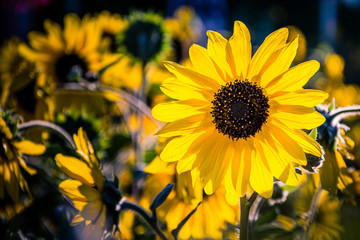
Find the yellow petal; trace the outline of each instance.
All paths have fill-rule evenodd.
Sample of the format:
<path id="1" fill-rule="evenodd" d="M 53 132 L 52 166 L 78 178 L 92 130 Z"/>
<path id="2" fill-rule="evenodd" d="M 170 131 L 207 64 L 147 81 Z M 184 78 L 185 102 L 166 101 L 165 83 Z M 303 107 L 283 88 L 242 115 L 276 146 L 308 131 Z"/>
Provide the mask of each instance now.
<path id="1" fill-rule="evenodd" d="M 228 56 L 226 51 L 226 47 L 228 43 L 228 41 L 218 33 L 213 31 L 207 31 L 208 41 L 207 47 L 208 53 L 211 58 L 215 63 L 218 68 L 218 70 L 222 71 L 222 77 L 225 82 L 227 82 L 235 77 L 232 73 L 230 66 L 228 62 L 229 61 Z"/>
<path id="2" fill-rule="evenodd" d="M 186 118 L 174 121 L 175 122 L 168 123 L 160 130 L 155 134 L 162 137 L 173 137 L 182 135 L 186 135 L 192 133 L 202 131 L 209 127 L 212 124 L 211 119 L 204 114 L 199 114 L 197 115 L 191 116 Z"/>
<path id="3" fill-rule="evenodd" d="M 301 89 L 318 70 L 320 66 L 319 62 L 315 61 L 316 60 L 312 60 L 297 65 L 291 68 L 270 82 L 266 87 L 266 91 L 269 95 L 279 91 L 289 91 L 289 92 Z"/>
<path id="4" fill-rule="evenodd" d="M 5 191 L 4 175 L 4 168 L 3 164 L 0 164 L 0 199 L 4 199 Z"/>
<path id="5" fill-rule="evenodd" d="M 83 155 L 87 158 L 87 162 L 89 161 L 88 157 L 89 155 L 89 151 L 87 147 L 87 143 L 84 137 L 84 133 L 85 133 L 82 128 L 79 128 L 78 130 L 78 134 L 73 134 L 73 137 L 77 150 L 83 152 Z"/>
<path id="6" fill-rule="evenodd" d="M 298 129 L 292 129 L 285 126 L 281 124 L 274 122 L 272 123 L 284 130 L 289 137 L 298 143 L 300 147 L 304 150 L 304 152 L 312 154 L 312 155 L 320 157 L 323 153 L 322 154 L 322 149 L 319 143 L 317 142 L 302 130 Z"/>
<path id="7" fill-rule="evenodd" d="M 101 213 L 103 205 L 100 199 L 96 201 L 92 201 L 87 203 L 84 207 L 81 212 L 81 214 L 85 220 L 95 221 L 97 218 Z"/>
<path id="8" fill-rule="evenodd" d="M 301 165 L 307 165 L 307 160 L 305 154 L 303 150 L 298 143 L 287 134 L 287 132 L 273 124 L 268 123 L 262 130 L 266 140 L 269 145 L 275 153 L 275 154 L 280 155 L 285 159 L 291 162 L 297 163 Z"/>
<path id="9" fill-rule="evenodd" d="M 92 171 L 88 166 L 87 164 L 76 158 L 67 156 L 60 154 L 56 154 L 55 159 L 56 163 L 65 174 L 72 178 L 80 181 L 88 185 L 94 185 L 95 183 L 94 179 L 92 175 Z"/>
<path id="10" fill-rule="evenodd" d="M 84 219 L 79 213 L 75 215 L 72 220 L 70 224 L 72 226 L 78 225 L 80 223 L 84 221 Z"/>
<path id="11" fill-rule="evenodd" d="M 271 105 L 275 104 L 288 105 L 299 105 L 307 107 L 313 107 L 324 102 L 328 97 L 328 93 L 323 92 L 318 90 L 302 89 L 301 90 L 297 90 L 292 92 L 278 92 L 275 94 L 271 96 L 269 103 Z"/>
<path id="12" fill-rule="evenodd" d="M 160 155 L 160 158 L 164 161 L 169 161 L 169 162 L 181 160 L 187 154 L 191 154 L 191 151 L 190 153 L 188 152 L 189 148 L 195 149 L 205 142 L 205 137 L 209 137 L 209 135 L 204 131 L 200 132 L 199 132 L 192 134 L 186 135 L 172 139 L 164 148 Z"/>
<path id="13" fill-rule="evenodd" d="M 248 75 L 248 70 L 251 58 L 252 50 L 250 39 L 250 34 L 247 28 L 243 23 L 239 21 L 235 21 L 234 26 L 234 32 L 232 36 L 229 40 L 229 43 L 231 47 L 232 54 L 234 61 L 236 73 L 236 78 L 244 80 Z"/>
<path id="14" fill-rule="evenodd" d="M 273 190 L 273 177 L 270 171 L 269 167 L 267 163 L 261 156 L 254 146 L 250 146 L 251 152 L 251 164 L 250 183 L 251 187 L 259 194 L 265 198 L 269 198 L 272 196 Z"/>
<path id="15" fill-rule="evenodd" d="M 270 114 L 269 118 L 274 120 L 279 121 L 290 128 L 301 129 L 306 129 L 310 130 L 323 124 L 325 120 L 324 116 L 313 109 L 306 107 L 294 105 L 277 105 L 270 108 Z"/>
<path id="16" fill-rule="evenodd" d="M 344 190 L 353 184 L 353 181 L 351 177 L 346 164 L 340 152 L 336 150 L 335 155 L 336 163 L 337 163 L 339 170 L 339 174 L 338 183 L 337 185 L 340 190 Z"/>
<path id="17" fill-rule="evenodd" d="M 325 150 L 325 160 L 320 170 L 321 187 L 328 191 L 332 194 L 336 195 L 337 193 L 337 181 L 339 174 L 339 170 L 335 156 L 335 154 L 330 152 L 329 150 Z"/>
<path id="18" fill-rule="evenodd" d="M 260 85 L 261 87 L 265 87 L 269 82 L 283 73 L 287 70 L 288 70 L 296 54 L 298 45 L 298 38 L 295 38 L 292 42 L 288 44 L 284 47 L 271 55 L 268 60 L 264 63 L 263 68 L 260 72 L 259 75 L 260 81 Z"/>
<path id="19" fill-rule="evenodd" d="M 204 150 L 209 152 L 208 158 L 203 158 L 202 164 L 200 166 L 200 171 L 206 172 L 202 175 L 204 176 L 205 190 L 206 194 L 211 195 L 217 190 L 221 183 L 224 179 L 225 175 L 233 157 L 234 151 L 232 143 L 232 140 L 231 140 L 225 136 L 221 138 L 217 138 L 216 145 L 212 146 L 212 150 L 205 148 Z M 200 151 L 199 158 L 202 158 Z"/>
<path id="20" fill-rule="evenodd" d="M 193 99 L 193 98 L 198 99 L 203 101 L 207 101 L 211 102 L 213 98 L 213 92 L 205 89 L 189 85 L 179 81 L 177 79 L 173 78 L 168 78 L 167 80 L 163 81 L 163 82 L 160 88 L 164 94 L 174 99 L 182 100 Z"/>
<path id="21" fill-rule="evenodd" d="M 156 157 L 152 162 L 145 167 L 144 172 L 154 174 L 162 174 L 173 175 L 175 171 L 175 164 L 162 161 L 159 157 Z"/>
<path id="22" fill-rule="evenodd" d="M 225 198 L 228 203 L 232 205 L 237 205 L 239 202 L 240 195 L 237 194 L 235 189 L 233 185 L 231 173 L 232 168 L 229 167 L 224 179 L 224 185 L 226 190 L 225 194 Z"/>
<path id="23" fill-rule="evenodd" d="M 188 117 L 199 114 L 203 113 L 207 113 L 211 111 L 211 107 L 209 103 L 194 99 L 187 100 L 175 101 L 167 103 L 161 103 L 155 106 L 152 110 L 152 115 L 158 120 L 166 122 L 170 122 Z"/>
<path id="24" fill-rule="evenodd" d="M 46 149 L 46 147 L 42 144 L 37 144 L 33 142 L 26 140 L 25 140 L 18 142 L 14 142 L 14 146 L 18 149 L 19 153 L 21 153 L 29 155 L 40 155 L 44 153 Z"/>
<path id="25" fill-rule="evenodd" d="M 222 71 L 215 66 L 214 63 L 210 57 L 208 53 L 208 50 L 196 44 L 194 44 L 190 47 L 189 51 L 189 55 L 191 62 L 193 65 L 195 70 L 201 74 L 208 77 L 209 78 L 213 79 L 221 85 L 225 84 Z"/>
<path id="26" fill-rule="evenodd" d="M 194 154 L 190 154 L 190 155 L 179 160 L 176 166 L 176 170 L 178 174 L 181 174 L 185 172 L 190 171 L 193 167 L 193 165 L 196 159 L 197 155 L 197 153 L 192 153 Z"/>
<path id="27" fill-rule="evenodd" d="M 101 199 L 101 196 L 99 192 L 95 189 L 87 185 L 84 185 L 81 181 L 75 180 L 65 180 L 59 184 L 59 189 L 63 194 L 67 196 L 71 199 L 73 200 L 84 201 L 92 201 L 96 200 Z"/>
<path id="28" fill-rule="evenodd" d="M 282 48 L 285 46 L 287 38 L 288 38 L 288 29 L 286 28 L 282 28 L 272 33 L 268 36 L 266 37 L 264 41 L 257 50 L 252 59 L 250 65 L 248 76 L 249 80 L 251 80 L 258 75 L 262 70 L 263 72 L 263 68 L 266 63 L 270 58 L 273 53 Z"/>
<path id="29" fill-rule="evenodd" d="M 4 178 L 5 185 L 7 193 L 9 194 L 11 198 L 14 202 L 18 202 L 19 200 L 19 183 L 16 178 L 12 171 L 7 164 L 3 164 Z"/>
<path id="30" fill-rule="evenodd" d="M 258 133 L 256 140 L 254 141 L 255 147 L 263 160 L 265 160 L 268 164 L 271 174 L 284 183 L 291 186 L 295 186 L 300 184 L 300 180 L 295 172 L 295 168 L 294 163 L 291 162 L 283 156 L 277 153 L 275 149 L 272 149 L 266 139 L 259 134 Z"/>
<path id="31" fill-rule="evenodd" d="M 175 63 L 167 61 L 163 63 L 165 67 L 178 78 L 178 80 L 185 84 L 187 84 L 191 86 L 198 87 L 215 91 L 219 88 L 219 84 L 214 80 L 203 75 L 190 69 L 176 63 Z"/>
<path id="32" fill-rule="evenodd" d="M 238 195 L 242 197 L 246 194 L 247 190 L 247 186 L 249 182 L 249 178 L 251 170 L 251 153 L 249 144 L 245 141 L 240 141 L 235 144 L 235 148 L 236 150 L 234 154 L 234 158 L 233 158 L 231 167 L 232 171 L 231 175 L 232 177 L 232 182 Z"/>

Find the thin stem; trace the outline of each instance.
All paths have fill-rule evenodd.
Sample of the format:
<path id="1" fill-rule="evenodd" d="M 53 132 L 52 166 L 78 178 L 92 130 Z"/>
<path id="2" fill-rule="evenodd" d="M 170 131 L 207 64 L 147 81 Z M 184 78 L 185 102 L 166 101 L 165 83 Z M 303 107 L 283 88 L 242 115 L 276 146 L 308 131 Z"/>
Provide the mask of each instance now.
<path id="1" fill-rule="evenodd" d="M 309 237 L 311 225 L 315 218 L 317 207 L 317 203 L 321 194 L 322 190 L 321 185 L 319 182 L 319 186 L 313 197 L 309 210 L 307 215 L 307 219 L 304 234 L 304 238 L 302 239 L 310 239 L 307 237 Z"/>
<path id="2" fill-rule="evenodd" d="M 253 231 L 254 229 L 253 225 L 256 220 L 252 217 L 254 216 L 250 216 L 250 211 L 254 203 L 258 196 L 258 195 L 255 191 L 250 197 L 247 201 L 246 194 L 245 196 L 240 198 L 240 234 L 239 239 L 242 240 L 246 240 L 253 239 L 254 235 Z M 261 206 L 260 204 L 259 209 Z"/>
<path id="3" fill-rule="evenodd" d="M 338 108 L 334 110 L 331 112 L 330 113 L 329 117 L 327 117 L 327 121 L 330 122 L 334 126 L 338 123 L 344 118 L 346 117 L 360 115 L 360 105 L 353 105 L 351 106 Z"/>
<path id="4" fill-rule="evenodd" d="M 123 210 L 128 209 L 132 210 L 141 216 L 148 224 L 155 233 L 163 240 L 168 240 L 167 238 L 158 226 L 157 222 L 155 222 L 153 218 L 149 215 L 150 214 L 143 209 L 143 208 L 138 205 L 126 200 L 124 197 L 120 202 L 119 204 L 120 206 L 120 211 Z"/>
<path id="5" fill-rule="evenodd" d="M 249 205 L 248 207 L 246 196 L 240 198 L 240 234 L 239 239 L 242 240 L 248 240 L 249 233 L 248 232 L 248 225 L 249 221 L 248 221 L 250 209 Z"/>
<path id="6" fill-rule="evenodd" d="M 25 131 L 31 128 L 38 127 L 46 128 L 51 130 L 59 134 L 59 136 L 63 138 L 71 147 L 76 148 L 76 146 L 71 137 L 64 129 L 57 125 L 53 123 L 45 121 L 39 120 L 33 120 L 24 123 L 18 124 L 18 130 L 21 131 Z"/>

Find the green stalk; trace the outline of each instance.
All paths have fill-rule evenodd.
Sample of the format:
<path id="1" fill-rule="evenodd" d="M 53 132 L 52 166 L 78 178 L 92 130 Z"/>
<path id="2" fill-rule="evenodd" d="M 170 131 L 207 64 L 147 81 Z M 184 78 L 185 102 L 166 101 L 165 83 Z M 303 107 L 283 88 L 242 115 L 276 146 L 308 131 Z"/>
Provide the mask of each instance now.
<path id="1" fill-rule="evenodd" d="M 254 233 L 253 234 L 254 228 L 250 226 L 249 218 L 250 210 L 255 200 L 258 195 L 255 191 L 247 201 L 246 194 L 245 196 L 240 198 L 240 234 L 239 239 L 242 240 L 248 240 L 253 239 Z"/>

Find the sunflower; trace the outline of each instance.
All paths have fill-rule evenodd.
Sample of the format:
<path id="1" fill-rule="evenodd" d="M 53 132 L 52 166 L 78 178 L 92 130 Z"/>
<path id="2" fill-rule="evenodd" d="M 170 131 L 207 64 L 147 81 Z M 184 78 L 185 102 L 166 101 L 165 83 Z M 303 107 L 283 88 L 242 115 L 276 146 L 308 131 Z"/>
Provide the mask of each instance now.
<path id="1" fill-rule="evenodd" d="M 24 113 L 33 112 L 35 103 L 34 89 L 33 88 L 37 77 L 35 64 L 26 59 L 19 53 L 18 48 L 21 43 L 20 39 L 16 37 L 13 37 L 6 41 L 1 48 L 0 57 L 1 61 L 0 65 L 1 85 L 1 105 L 4 107 L 16 107 L 18 111 L 25 110 Z"/>
<path id="2" fill-rule="evenodd" d="M 30 47 L 24 44 L 21 45 L 19 51 L 29 60 L 35 62 L 37 67 L 40 71 L 38 86 L 43 87 L 52 83 L 63 83 L 71 81 L 71 74 L 76 70 L 83 78 L 87 72 L 97 72 L 101 67 L 101 57 L 98 50 L 101 37 L 101 32 L 95 21 L 94 21 L 87 15 L 81 19 L 75 14 L 69 14 L 64 17 L 64 27 L 62 30 L 60 25 L 47 19 L 43 24 L 47 34 L 36 32 L 30 32 L 28 36 Z"/>
<path id="3" fill-rule="evenodd" d="M 127 19 L 123 18 L 119 14 L 115 13 L 111 13 L 108 11 L 102 11 L 101 13 L 97 14 L 94 18 L 94 20 L 97 24 L 100 29 L 101 33 L 101 42 L 99 46 L 101 52 L 107 52 L 114 53 L 116 52 L 118 47 L 116 41 L 116 35 L 120 32 L 127 27 L 128 23 Z"/>
<path id="4" fill-rule="evenodd" d="M 145 171 L 154 175 L 149 175 L 146 181 L 144 197 L 151 195 L 146 199 L 153 199 L 157 193 L 161 191 L 168 183 L 175 183 L 174 188 L 166 200 L 156 211 L 160 221 L 166 222 L 167 228 L 169 232 L 177 227 L 178 224 L 196 207 L 199 202 L 202 202 L 195 212 L 181 230 L 179 234 L 179 239 L 188 239 L 191 237 L 198 239 L 210 238 L 219 239 L 223 237 L 223 232 L 226 230 L 227 224 L 234 224 L 236 220 L 236 210 L 233 206 L 229 205 L 225 199 L 224 188 L 221 186 L 213 195 L 208 195 L 204 193 L 201 184 L 196 184 L 193 188 L 190 173 L 176 174 L 176 163 L 166 163 L 155 157 L 152 163 L 145 168 Z M 144 202 L 141 202 L 144 207 Z"/>
<path id="5" fill-rule="evenodd" d="M 144 65 L 151 61 L 157 61 L 163 58 L 168 52 L 170 48 L 170 38 L 166 28 L 165 27 L 163 19 L 160 15 L 149 12 L 134 11 L 129 16 L 129 23 L 125 29 L 118 34 L 117 38 L 119 46 L 118 50 L 136 61 L 141 61 Z"/>
<path id="6" fill-rule="evenodd" d="M 161 88 L 164 93 L 177 101 L 159 104 L 152 109 L 153 116 L 157 119 L 169 123 L 156 134 L 165 137 L 174 137 L 165 147 L 160 155 L 163 161 L 178 161 L 177 170 L 179 174 L 190 171 L 194 182 L 198 177 L 204 182 L 206 194 L 211 195 L 225 178 L 225 189 L 233 199 L 246 193 L 248 184 L 263 197 L 271 198 L 273 190 L 273 176 L 289 185 L 298 185 L 298 177 L 294 169 L 294 162 L 305 166 L 307 161 L 304 152 L 319 156 L 323 153 L 318 143 L 300 129 L 312 129 L 322 124 L 325 120 L 323 116 L 310 107 L 321 103 L 327 98 L 328 94 L 315 90 L 306 90 L 302 88 L 319 67 L 319 63 L 315 61 L 305 62 L 289 69 L 297 50 L 298 42 L 297 38 L 287 44 L 288 30 L 284 28 L 278 30 L 269 35 L 251 58 L 251 50 L 250 35 L 245 25 L 237 20 L 234 25 L 234 33 L 228 41 L 216 32 L 208 31 L 208 44 L 206 49 L 194 44 L 189 51 L 193 69 L 187 68 L 172 62 L 164 62 L 166 68 L 176 76 L 164 81 Z"/>
<path id="7" fill-rule="evenodd" d="M 21 204 L 19 204 L 20 200 L 19 196 L 21 191 L 27 193 L 30 197 L 31 195 L 29 187 L 22 170 L 28 174 L 32 175 L 36 174 L 36 170 L 26 164 L 25 160 L 23 158 L 22 154 L 33 155 L 41 155 L 45 150 L 45 146 L 41 144 L 37 144 L 27 140 L 20 140 L 15 136 L 17 125 L 16 127 L 17 121 L 11 117 L 10 113 L 1 111 L 0 126 L 0 134 L 2 143 L 0 147 L 0 202 L 1 208 L 0 213 L 0 217 L 10 218 L 23 208 Z M 4 204 L 9 206 L 2 207 L 3 202 Z"/>
<path id="8" fill-rule="evenodd" d="M 61 154 L 56 154 L 55 159 L 56 163 L 64 173 L 74 180 L 65 180 L 59 184 L 59 190 L 72 201 L 75 207 L 80 212 L 73 217 L 72 224 L 75 225 L 85 221 L 86 226 L 83 233 L 85 238 L 100 239 L 105 231 L 109 231 L 113 229 L 113 225 L 117 225 L 118 221 L 118 214 L 115 210 L 116 205 L 121 197 L 120 193 L 113 183 L 103 178 L 98 159 L 96 157 L 92 146 L 87 137 L 86 133 L 80 128 L 77 135 L 74 133 L 74 140 L 77 150 L 78 158 Z"/>

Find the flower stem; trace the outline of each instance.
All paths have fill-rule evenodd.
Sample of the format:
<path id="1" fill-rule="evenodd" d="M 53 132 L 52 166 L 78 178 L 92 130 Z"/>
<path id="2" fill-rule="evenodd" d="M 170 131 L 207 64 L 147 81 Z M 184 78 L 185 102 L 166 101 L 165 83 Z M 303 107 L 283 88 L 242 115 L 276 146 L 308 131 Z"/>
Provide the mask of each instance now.
<path id="1" fill-rule="evenodd" d="M 163 240 L 168 240 L 167 238 L 158 226 L 157 222 L 146 212 L 143 208 L 136 204 L 126 200 L 124 197 L 120 202 L 119 204 L 120 206 L 120 211 L 122 210 L 129 209 L 135 212 L 141 216 L 147 223 L 156 234 Z"/>
<path id="2" fill-rule="evenodd" d="M 247 200 L 246 196 L 240 198 L 240 234 L 239 239 L 242 240 L 248 240 L 252 239 L 254 234 L 253 233 L 254 228 L 252 226 L 250 229 L 250 225 L 249 218 L 250 210 L 255 200 L 258 195 L 255 191 L 248 200 Z"/>
<path id="3" fill-rule="evenodd" d="M 57 125 L 53 123 L 45 121 L 39 120 L 32 120 L 18 125 L 18 130 L 20 131 L 24 131 L 31 128 L 38 127 L 46 128 L 51 130 L 55 132 L 66 141 L 69 145 L 75 149 L 76 147 L 71 137 L 64 129 Z"/>
<path id="4" fill-rule="evenodd" d="M 309 239 L 310 231 L 311 226 L 314 220 L 315 220 L 315 216 L 317 211 L 317 207 L 318 201 L 320 197 L 322 192 L 321 183 L 319 183 L 319 187 L 318 188 L 314 194 L 309 210 L 307 214 L 306 227 L 305 225 L 304 235 L 303 239 Z"/>

